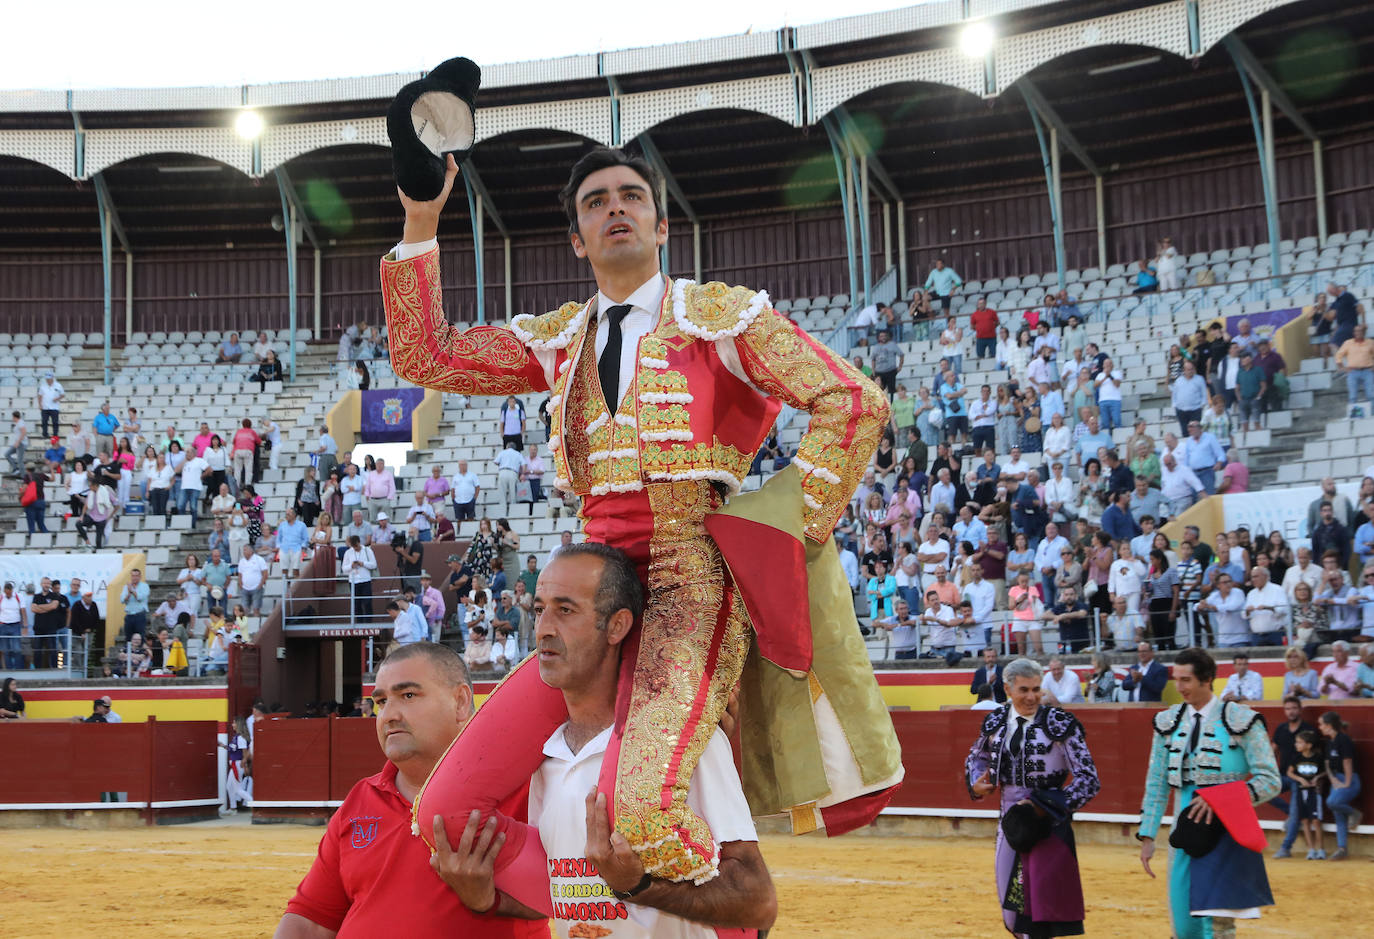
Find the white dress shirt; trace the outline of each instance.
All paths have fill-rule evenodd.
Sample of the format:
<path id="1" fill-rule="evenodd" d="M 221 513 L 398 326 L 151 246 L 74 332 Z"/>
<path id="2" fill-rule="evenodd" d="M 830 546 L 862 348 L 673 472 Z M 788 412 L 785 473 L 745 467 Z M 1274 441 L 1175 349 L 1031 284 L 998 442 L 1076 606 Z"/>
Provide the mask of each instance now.
<path id="1" fill-rule="evenodd" d="M 600 313 L 616 305 L 629 304 L 632 308 L 621 320 L 622 345 L 617 400 L 610 405 L 613 411 L 632 382 L 639 363 L 636 358 L 638 342 L 657 325 L 665 290 L 665 280 L 660 273 L 656 273 L 619 304 L 599 291 L 596 296 L 596 307 L 598 314 L 595 337 L 595 353 L 598 362 L 609 340 L 610 319 Z"/>
<path id="2" fill-rule="evenodd" d="M 1062 424 L 1058 428 L 1051 426 L 1044 431 L 1042 439 L 1042 451 L 1047 459 L 1064 461 L 1070 458 L 1070 453 L 1072 446 L 1072 432 L 1068 424 Z"/>
<path id="3" fill-rule="evenodd" d="M 1069 542 L 1061 535 L 1057 535 L 1052 539 L 1047 537 L 1042 539 L 1034 554 L 1035 576 L 1042 576 L 1042 569 L 1046 567 L 1052 567 L 1056 570 L 1062 569 L 1063 561 L 1061 551 L 1065 548 L 1070 547 Z"/>
<path id="4" fill-rule="evenodd" d="M 999 480 L 1004 483 L 1024 481 L 1032 467 L 1023 457 L 1018 460 L 1009 460 L 1002 464 Z"/>
<path id="5" fill-rule="evenodd" d="M 1063 507 L 1071 509 L 1075 508 L 1077 489 L 1074 483 L 1066 476 L 1062 476 L 1058 479 L 1052 478 L 1045 483 L 1045 503 L 1060 503 Z"/>
<path id="6" fill-rule="evenodd" d="M 1172 501 L 1184 498 L 1195 492 L 1200 494 L 1205 492 L 1205 488 L 1202 484 L 1194 471 L 1179 461 L 1176 465 L 1175 469 L 1171 470 L 1166 466 L 1161 466 L 1161 493 L 1166 500 Z"/>
<path id="7" fill-rule="evenodd" d="M 1293 600 L 1295 589 L 1298 583 L 1307 583 L 1314 596 L 1319 590 L 1322 577 L 1322 568 L 1316 564 L 1309 562 L 1305 568 L 1301 567 L 1300 563 L 1296 563 L 1286 571 L 1283 581 L 1282 587 L 1290 602 Z"/>
<path id="8" fill-rule="evenodd" d="M 968 413 L 972 427 L 988 427 L 995 426 L 996 419 L 997 401 L 991 398 L 984 402 L 981 397 L 969 405 Z"/>
<path id="9" fill-rule="evenodd" d="M 1062 679 L 1056 680 L 1050 672 L 1046 671 L 1042 679 L 1042 684 L 1045 689 L 1053 694 L 1061 706 L 1072 703 L 1084 701 L 1080 678 L 1073 670 L 1065 667 Z"/>
<path id="10" fill-rule="evenodd" d="M 1247 595 L 1245 611 L 1250 623 L 1250 629 L 1252 633 L 1260 634 L 1284 630 L 1289 620 L 1289 598 L 1283 588 L 1271 581 L 1262 588 L 1253 588 Z M 1261 606 L 1275 608 L 1262 610 L 1255 608 Z"/>
<path id="11" fill-rule="evenodd" d="M 1244 676 L 1234 672 L 1228 680 L 1222 693 L 1223 698 L 1234 693 L 1241 701 L 1258 701 L 1263 700 L 1263 681 L 1259 673 L 1248 669 Z"/>

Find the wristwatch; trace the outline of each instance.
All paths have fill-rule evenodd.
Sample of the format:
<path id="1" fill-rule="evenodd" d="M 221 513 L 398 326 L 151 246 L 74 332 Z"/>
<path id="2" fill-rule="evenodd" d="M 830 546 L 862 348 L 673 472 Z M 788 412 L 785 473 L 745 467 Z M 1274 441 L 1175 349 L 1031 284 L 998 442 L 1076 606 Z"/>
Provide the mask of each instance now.
<path id="1" fill-rule="evenodd" d="M 646 872 L 638 883 L 628 891 L 620 891 L 612 888 L 612 893 L 617 899 L 624 900 L 628 900 L 648 889 L 652 882 L 652 878 L 650 874 Z"/>

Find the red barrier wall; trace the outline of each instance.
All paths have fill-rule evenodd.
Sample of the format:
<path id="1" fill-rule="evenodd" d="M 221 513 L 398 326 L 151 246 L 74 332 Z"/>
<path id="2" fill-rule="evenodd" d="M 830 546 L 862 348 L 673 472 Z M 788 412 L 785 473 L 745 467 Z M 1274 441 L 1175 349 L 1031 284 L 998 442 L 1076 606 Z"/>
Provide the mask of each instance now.
<path id="1" fill-rule="evenodd" d="M 354 718 L 334 718 L 329 721 L 331 740 L 331 757 L 329 784 L 329 800 L 342 801 L 357 781 L 380 772 L 386 762 L 377 737 L 376 722 L 370 719 Z"/>
<path id="2" fill-rule="evenodd" d="M 216 721 L 148 721 L 144 723 L 95 724 L 36 721 L 7 721 L 0 725 L 0 792 L 0 802 L 11 804 L 32 803 L 37 809 L 47 804 L 100 802 L 103 792 L 125 792 L 130 803 L 167 801 L 217 799 Z"/>
<path id="3" fill-rule="evenodd" d="M 255 745 L 255 798 L 267 801 L 317 802 L 343 799 L 355 781 L 380 771 L 384 761 L 371 720 L 334 718 L 260 721 Z M 994 807 L 992 803 L 972 803 L 964 784 L 964 761 L 986 713 L 968 710 L 900 711 L 891 714 L 903 751 L 906 776 L 891 805 L 955 810 Z M 1133 705 L 1092 705 L 1074 709 L 1084 726 L 1102 784 L 1101 792 L 1085 810 L 1094 813 L 1136 814 L 1140 810 L 1151 739 L 1151 722 L 1158 707 Z M 1357 748 L 1356 770 L 1366 782 L 1360 804 L 1367 814 L 1374 814 L 1374 708 L 1374 704 L 1338 702 Z M 1279 705 L 1259 706 L 1271 732 L 1284 718 Z M 1303 718 L 1314 725 L 1326 707 L 1307 707 Z M 1278 811 L 1265 807 L 1260 817 L 1280 819 Z"/>
<path id="4" fill-rule="evenodd" d="M 253 750 L 254 798 L 266 801 L 295 801 L 306 802 L 323 801 L 329 799 L 331 750 L 329 721 L 318 719 L 273 719 L 255 722 Z"/>
<path id="5" fill-rule="evenodd" d="M 906 778 L 891 804 L 903 807 L 962 809 L 973 807 L 964 784 L 964 761 L 986 713 L 967 710 L 893 712 L 892 716 L 903 750 Z M 1103 788 L 1085 811 L 1100 813 L 1137 814 L 1141 806 L 1152 731 L 1151 722 L 1158 709 L 1152 706 L 1100 705 L 1072 709 L 1083 724 Z M 1357 750 L 1356 770 L 1363 780 L 1374 780 L 1374 703 L 1331 702 L 1345 720 Z M 1268 704 L 1259 706 L 1272 737 L 1273 729 L 1285 720 L 1281 706 Z M 1365 783 L 1358 803 L 1366 813 L 1374 811 L 1374 797 Z M 1327 706 L 1306 707 L 1303 719 L 1314 725 Z M 1264 807 L 1260 817 L 1277 820 L 1283 817 L 1274 808 Z"/>

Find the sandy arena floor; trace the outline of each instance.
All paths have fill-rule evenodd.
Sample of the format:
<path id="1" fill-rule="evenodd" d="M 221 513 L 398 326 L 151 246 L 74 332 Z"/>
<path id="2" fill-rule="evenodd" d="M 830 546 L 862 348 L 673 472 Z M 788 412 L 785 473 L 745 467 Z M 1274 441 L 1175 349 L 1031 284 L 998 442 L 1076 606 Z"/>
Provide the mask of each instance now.
<path id="1" fill-rule="evenodd" d="M 13 874 L 5 888 L 0 919 L 6 939 L 65 939 L 83 934 L 160 939 L 211 936 L 221 939 L 269 937 L 288 897 L 310 864 L 323 829 L 291 825 L 251 826 L 236 818 L 228 823 L 107 831 L 53 829 L 0 831 L 0 850 Z M 762 844 L 779 891 L 780 917 L 770 939 L 861 937 L 1003 937 L 992 885 L 990 845 L 976 840 L 852 836 L 830 840 L 769 835 Z M 1373 871 L 1365 858 L 1339 864 L 1298 861 L 1271 862 L 1269 869 L 1278 903 L 1258 924 L 1241 926 L 1241 936 L 1293 936 L 1352 935 Z M 1086 935 L 1096 937 L 1167 936 L 1163 879 L 1148 881 L 1130 850 L 1080 845 L 1089 910 Z"/>

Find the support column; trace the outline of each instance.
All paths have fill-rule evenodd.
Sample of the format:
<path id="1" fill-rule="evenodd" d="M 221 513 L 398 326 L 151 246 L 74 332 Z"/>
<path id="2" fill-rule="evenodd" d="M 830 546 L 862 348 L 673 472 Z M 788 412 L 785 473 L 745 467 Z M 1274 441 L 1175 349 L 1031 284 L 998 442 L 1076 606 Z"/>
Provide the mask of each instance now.
<path id="1" fill-rule="evenodd" d="M 859 247 L 855 242 L 859 232 L 855 231 L 857 221 L 855 212 L 856 204 L 859 198 L 855 184 L 855 161 L 846 154 L 845 161 L 845 227 L 849 234 L 845 239 L 845 246 L 849 253 L 849 301 L 856 305 L 859 300 L 859 285 L 864 282 L 859 277 Z"/>
<path id="2" fill-rule="evenodd" d="M 484 208 L 482 194 L 478 193 L 476 197 L 476 209 L 473 221 L 476 258 L 476 269 L 478 273 L 477 318 L 479 323 L 486 323 L 485 304 L 485 265 Z"/>
<path id="3" fill-rule="evenodd" d="M 1326 191 L 1321 140 L 1312 140 L 1313 151 L 1314 191 L 1316 206 L 1316 218 L 1319 246 L 1324 248 L 1328 238 L 1326 204 Z"/>
<path id="4" fill-rule="evenodd" d="M 470 215 L 473 226 L 476 274 L 478 291 L 476 309 L 478 323 L 486 323 L 485 302 L 485 226 L 488 216 L 507 244 L 504 262 L 506 287 L 506 317 L 510 316 L 513 303 L 509 269 L 510 261 L 508 245 L 510 234 L 473 161 L 469 159 L 463 163 L 461 176 L 467 193 Z"/>
<path id="5" fill-rule="evenodd" d="M 111 222 L 108 211 L 102 203 L 100 208 L 101 216 L 101 240 L 103 291 L 103 383 L 107 385 L 111 382 L 112 316 Z"/>
<path id="6" fill-rule="evenodd" d="M 842 143 L 839 132 L 828 117 L 822 120 L 827 133 L 836 167 L 843 214 L 851 303 L 857 300 L 859 283 L 855 261 L 855 234 L 852 208 L 854 203 L 853 176 L 851 160 L 848 150 Z"/>
<path id="7" fill-rule="evenodd" d="M 509 236 L 503 236 L 505 301 L 505 316 L 508 323 L 513 315 L 513 297 L 511 241 Z"/>
<path id="8" fill-rule="evenodd" d="M 907 258 L 905 207 L 904 200 L 897 200 L 897 244 L 898 256 L 897 263 L 899 278 L 900 299 L 905 299 L 909 293 Z"/>
<path id="9" fill-rule="evenodd" d="M 694 279 L 700 284 L 703 278 L 702 269 L 701 236 L 701 226 L 699 221 L 693 221 L 693 251 Z"/>
<path id="10" fill-rule="evenodd" d="M 869 204 L 869 177 L 867 156 L 860 156 L 859 161 L 859 226 L 862 255 L 863 285 L 864 293 L 862 306 L 872 305 L 872 275 L 870 231 L 871 223 Z"/>
<path id="11" fill-rule="evenodd" d="M 1326 240 L 1325 197 L 1325 182 L 1321 162 L 1321 143 L 1316 130 L 1299 110 L 1283 88 L 1241 40 L 1233 33 L 1223 38 L 1222 43 L 1231 55 L 1244 89 L 1255 130 L 1257 144 L 1261 152 L 1261 169 L 1265 176 L 1266 209 L 1274 215 L 1270 240 L 1276 249 L 1271 259 L 1276 277 L 1282 273 L 1279 268 L 1281 256 L 1277 249 L 1279 238 L 1277 183 L 1277 173 L 1273 142 L 1272 108 L 1276 106 L 1313 145 L 1314 167 L 1314 190 L 1316 198 L 1318 240 L 1323 246 Z M 1260 87 L 1262 94 L 1262 116 L 1257 115 L 1251 82 Z"/>
<path id="12" fill-rule="evenodd" d="M 892 247 L 891 214 L 891 204 L 885 198 L 882 202 L 883 220 L 884 269 L 889 271 L 892 267 Z"/>
<path id="13" fill-rule="evenodd" d="M 1281 264 L 1282 256 L 1279 242 L 1281 233 L 1276 187 L 1276 175 L 1274 151 L 1273 114 L 1270 93 L 1262 88 L 1261 95 L 1264 178 L 1267 222 L 1270 239 L 1271 271 L 1273 281 L 1277 283 L 1282 274 Z"/>
<path id="14" fill-rule="evenodd" d="M 112 263 L 113 241 L 117 238 L 126 258 L 126 338 L 131 329 L 132 285 L 132 253 L 128 239 L 102 173 L 96 173 L 92 178 L 96 196 L 101 229 L 104 317 L 104 353 L 105 383 L 109 384 L 112 353 L 113 330 L 112 315 Z M 78 124 L 78 139 L 83 138 Z"/>
<path id="15" fill-rule="evenodd" d="M 486 323 L 485 312 L 485 296 L 483 226 L 483 205 L 481 192 L 476 190 L 467 173 L 460 173 L 461 177 L 464 181 L 467 194 L 474 239 L 476 299 L 476 323 L 482 324 Z"/>
<path id="16" fill-rule="evenodd" d="M 126 251 L 125 256 L 125 340 L 127 345 L 128 337 L 133 333 L 133 272 L 134 266 L 132 253 Z"/>
<path id="17" fill-rule="evenodd" d="M 313 315 L 313 327 L 312 334 L 315 341 L 319 341 L 321 337 L 322 305 L 322 285 L 321 281 L 322 267 L 322 252 L 317 246 L 314 250 L 314 263 L 313 278 L 314 292 Z M 292 339 L 293 347 L 296 340 L 293 333 Z"/>
<path id="18" fill-rule="evenodd" d="M 1058 132 L 1053 125 L 1050 129 L 1050 142 L 1052 181 L 1052 197 L 1054 205 L 1055 235 L 1055 252 L 1058 289 L 1062 290 L 1066 288 L 1064 235 L 1062 193 L 1061 161 Z"/>
<path id="19" fill-rule="evenodd" d="M 290 340 L 288 350 L 289 376 L 293 383 L 296 377 L 296 353 L 295 334 L 298 318 L 298 271 L 297 238 L 299 222 L 296 207 L 293 200 L 288 207 L 287 243 L 288 297 L 288 311 Z"/>
<path id="20" fill-rule="evenodd" d="M 1098 265 L 1101 270 L 1105 271 L 1109 265 L 1107 258 L 1104 182 L 1102 176 L 1098 175 L 1094 177 L 1097 230 L 1098 252 L 1099 260 Z"/>
<path id="21" fill-rule="evenodd" d="M 660 247 L 660 270 L 665 278 L 669 278 L 670 259 L 669 240 L 665 241 Z M 668 201 L 668 193 L 666 177 L 660 176 L 659 195 L 660 205 L 664 206 L 665 214 Z"/>
<path id="22" fill-rule="evenodd" d="M 1034 125 L 1042 155 L 1042 163 L 1045 172 L 1051 212 L 1052 232 L 1059 289 L 1064 289 L 1065 275 L 1062 221 L 1060 216 L 1057 180 L 1058 172 L 1057 135 L 1051 127 L 1051 136 L 1047 142 L 1043 125 L 1035 107 L 1030 107 L 1029 111 Z"/>

